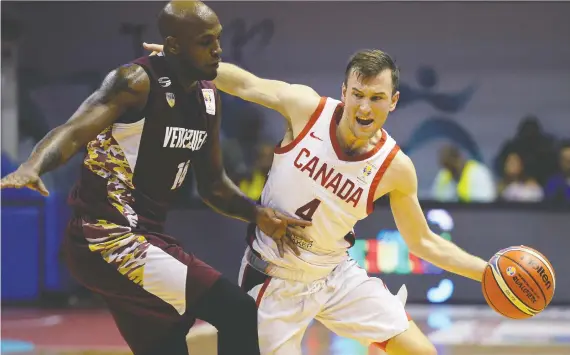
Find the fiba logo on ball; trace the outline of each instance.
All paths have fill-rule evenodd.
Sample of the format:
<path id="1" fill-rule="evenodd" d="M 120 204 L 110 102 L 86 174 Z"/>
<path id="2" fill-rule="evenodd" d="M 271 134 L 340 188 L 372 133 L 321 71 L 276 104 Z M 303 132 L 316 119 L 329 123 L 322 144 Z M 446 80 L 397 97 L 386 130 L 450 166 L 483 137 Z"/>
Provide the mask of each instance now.
<path id="1" fill-rule="evenodd" d="M 506 271 L 507 275 L 512 277 L 513 276 L 515 275 L 516 271 L 516 269 L 514 267 L 510 266 L 508 267 L 507 267 Z"/>

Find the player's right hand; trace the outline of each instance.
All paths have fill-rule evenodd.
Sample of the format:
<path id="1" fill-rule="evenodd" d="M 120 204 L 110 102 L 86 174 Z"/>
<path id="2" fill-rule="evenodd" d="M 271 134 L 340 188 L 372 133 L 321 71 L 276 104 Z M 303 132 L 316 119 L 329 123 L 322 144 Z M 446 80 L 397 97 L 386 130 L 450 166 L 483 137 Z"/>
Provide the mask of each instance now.
<path id="1" fill-rule="evenodd" d="M 48 196 L 49 192 L 43 182 L 40 178 L 37 172 L 32 169 L 20 166 L 17 170 L 9 174 L 0 180 L 0 189 L 9 188 L 21 188 L 26 187 L 33 190 L 37 191 L 44 196 Z"/>
<path id="2" fill-rule="evenodd" d="M 149 44 L 145 42 L 143 42 L 143 48 L 148 51 L 153 52 L 149 55 L 151 56 L 156 55 L 161 52 L 162 52 L 164 47 L 163 45 L 155 44 Z"/>

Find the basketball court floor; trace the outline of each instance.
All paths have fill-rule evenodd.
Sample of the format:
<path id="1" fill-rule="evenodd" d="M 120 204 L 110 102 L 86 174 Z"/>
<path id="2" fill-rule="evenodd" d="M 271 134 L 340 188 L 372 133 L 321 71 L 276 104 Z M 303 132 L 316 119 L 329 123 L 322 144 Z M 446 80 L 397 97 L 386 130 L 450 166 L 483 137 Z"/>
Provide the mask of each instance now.
<path id="1" fill-rule="evenodd" d="M 416 306 L 410 305 L 407 310 L 437 346 L 441 355 L 570 355 L 570 308 L 550 308 L 531 320 L 515 321 L 502 318 L 486 307 L 448 306 Z M 87 354 L 92 355 L 123 355 L 130 354 L 114 325 L 109 314 L 103 310 L 47 310 L 25 309 L 2 309 L 1 336 L 1 354 L 20 355 L 42 354 L 49 355 Z M 303 342 L 303 355 L 347 355 L 384 354 L 379 349 L 367 349 L 353 341 L 335 336 L 316 321 L 309 327 Z M 216 332 L 209 324 L 198 323 L 189 334 L 188 339 L 192 355 L 216 355 L 215 346 Z"/>

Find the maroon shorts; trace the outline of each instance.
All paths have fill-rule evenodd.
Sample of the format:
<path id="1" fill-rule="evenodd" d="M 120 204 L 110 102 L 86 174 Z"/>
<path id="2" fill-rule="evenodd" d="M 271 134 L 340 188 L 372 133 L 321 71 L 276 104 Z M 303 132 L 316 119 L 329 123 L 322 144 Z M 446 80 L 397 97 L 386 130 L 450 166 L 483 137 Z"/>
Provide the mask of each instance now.
<path id="1" fill-rule="evenodd" d="M 74 219 L 70 223 L 64 245 L 66 262 L 73 277 L 89 289 L 101 295 L 107 303 L 121 334 L 135 354 L 144 353 L 153 348 L 164 339 L 176 333 L 184 337 L 196 319 L 192 308 L 200 298 L 220 278 L 220 273 L 191 254 L 185 252 L 176 240 L 168 236 L 156 233 L 144 232 L 131 232 L 125 227 L 102 221 L 98 223 L 87 224 L 80 219 Z"/>

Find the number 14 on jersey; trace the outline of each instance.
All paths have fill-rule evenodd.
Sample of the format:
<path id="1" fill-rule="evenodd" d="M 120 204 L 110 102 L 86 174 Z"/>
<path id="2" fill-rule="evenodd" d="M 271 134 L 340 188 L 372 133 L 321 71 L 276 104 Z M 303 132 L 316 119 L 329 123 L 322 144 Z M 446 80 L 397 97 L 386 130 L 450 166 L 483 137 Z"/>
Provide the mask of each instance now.
<path id="1" fill-rule="evenodd" d="M 180 187 L 184 181 L 190 165 L 190 160 L 188 160 L 188 161 L 180 163 L 178 166 L 178 170 L 173 184 L 171 188 L 171 191 Z"/>

